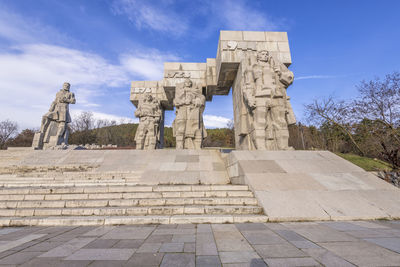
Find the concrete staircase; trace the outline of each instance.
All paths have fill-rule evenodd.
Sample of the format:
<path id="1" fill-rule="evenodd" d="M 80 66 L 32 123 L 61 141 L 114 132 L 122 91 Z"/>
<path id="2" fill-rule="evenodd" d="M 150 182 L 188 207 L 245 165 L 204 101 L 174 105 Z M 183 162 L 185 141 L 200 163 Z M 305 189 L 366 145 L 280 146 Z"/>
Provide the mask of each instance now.
<path id="1" fill-rule="evenodd" d="M 65 179 L 56 179 L 49 177 L 9 177 L 2 176 L 0 182 L 0 226 L 40 225 L 44 226 L 59 225 L 111 225 L 134 224 L 164 224 L 187 223 L 216 223 L 265 222 L 269 219 L 263 213 L 252 193 L 246 185 L 138 185 L 132 180 L 119 177 L 115 178 Z"/>

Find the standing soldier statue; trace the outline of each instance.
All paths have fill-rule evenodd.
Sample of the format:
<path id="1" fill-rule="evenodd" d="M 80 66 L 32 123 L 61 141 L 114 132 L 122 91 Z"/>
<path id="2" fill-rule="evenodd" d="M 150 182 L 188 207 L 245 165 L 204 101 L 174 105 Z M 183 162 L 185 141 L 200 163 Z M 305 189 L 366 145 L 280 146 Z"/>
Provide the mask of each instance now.
<path id="1" fill-rule="evenodd" d="M 35 134 L 32 146 L 36 149 L 50 148 L 62 145 L 68 145 L 68 141 L 69 133 L 68 125 L 71 121 L 69 110 L 69 104 L 75 104 L 76 102 L 75 95 L 69 91 L 70 89 L 70 83 L 65 82 L 62 89 L 56 94 L 56 97 L 51 106 L 48 112 L 42 117 L 42 121 L 40 131 Z"/>
<path id="2" fill-rule="evenodd" d="M 269 55 L 268 51 L 263 50 L 257 52 L 257 56 L 252 56 L 244 60 L 244 71 L 243 98 L 248 110 L 249 132 L 251 143 L 250 149 L 265 150 L 283 150 L 290 149 L 288 143 L 289 135 L 288 126 L 296 122 L 293 111 L 286 92 L 287 87 L 293 82 L 294 77 L 292 72 L 283 64 Z"/>
<path id="3" fill-rule="evenodd" d="M 139 125 L 137 129 L 135 137 L 136 145 L 136 149 L 143 150 L 143 149 L 150 150 L 155 149 L 158 147 L 160 140 L 160 134 L 159 129 L 161 117 L 161 109 L 160 102 L 156 99 L 149 93 L 145 93 L 141 99 L 139 100 L 138 107 L 135 112 L 135 116 L 139 118 Z"/>
<path id="4" fill-rule="evenodd" d="M 184 82 L 176 85 L 175 97 L 173 102 L 176 108 L 176 117 L 173 123 L 173 134 L 176 139 L 176 149 L 201 149 L 203 139 L 207 136 L 203 123 L 203 116 L 202 116 L 205 106 L 205 98 L 202 94 L 201 86 L 195 85 L 195 87 L 190 79 L 186 78 Z"/>

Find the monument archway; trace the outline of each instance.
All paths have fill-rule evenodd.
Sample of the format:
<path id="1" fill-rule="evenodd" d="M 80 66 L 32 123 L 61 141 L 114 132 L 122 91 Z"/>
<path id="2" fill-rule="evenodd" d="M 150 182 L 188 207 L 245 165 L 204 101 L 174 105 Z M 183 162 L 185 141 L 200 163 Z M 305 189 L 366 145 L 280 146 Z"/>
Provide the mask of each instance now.
<path id="1" fill-rule="evenodd" d="M 293 74 L 288 68 L 291 63 L 290 51 L 286 32 L 223 31 L 221 30 L 219 40 L 216 58 L 208 58 L 204 63 L 170 62 L 164 63 L 164 78 L 160 81 L 136 81 L 132 82 L 130 99 L 137 108 L 145 93 L 149 93 L 158 100 L 163 114 L 165 110 L 172 110 L 177 101 L 177 91 L 189 80 L 193 83 L 192 90 L 185 89 L 185 92 L 196 92 L 204 97 L 205 101 L 212 101 L 214 95 L 228 95 L 232 87 L 234 123 L 235 129 L 235 145 L 238 150 L 280 150 L 289 149 L 287 125 L 295 123 L 295 119 L 286 90 L 293 81 Z M 190 110 L 197 108 L 199 129 L 194 129 L 193 140 L 194 144 L 199 141 L 199 132 L 202 126 L 202 110 L 201 97 L 192 97 Z M 186 120 L 192 120 L 191 125 L 196 128 L 196 121 L 190 117 L 192 113 L 184 118 L 178 114 L 177 119 Z M 162 140 L 163 116 L 161 115 L 159 127 L 159 139 Z M 177 148 L 201 148 L 196 146 L 177 145 Z M 155 148 L 161 148 L 163 144 L 159 141 Z M 179 132 L 179 126 L 175 125 L 174 129 Z"/>

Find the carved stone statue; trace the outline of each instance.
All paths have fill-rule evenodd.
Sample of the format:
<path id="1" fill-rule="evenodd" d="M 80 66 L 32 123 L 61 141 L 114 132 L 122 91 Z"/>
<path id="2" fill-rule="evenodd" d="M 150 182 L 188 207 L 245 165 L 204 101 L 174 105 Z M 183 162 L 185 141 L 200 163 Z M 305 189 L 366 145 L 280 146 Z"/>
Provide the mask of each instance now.
<path id="1" fill-rule="evenodd" d="M 186 78 L 184 82 L 176 84 L 175 97 L 173 101 L 176 111 L 176 117 L 173 123 L 173 134 L 176 139 L 176 149 L 201 149 L 203 139 L 207 136 L 203 123 L 203 116 L 202 116 L 205 106 L 205 97 L 202 93 L 201 87 L 193 83 L 190 79 Z"/>
<path id="2" fill-rule="evenodd" d="M 48 112 L 42 117 L 42 121 L 40 131 L 35 134 L 32 146 L 36 149 L 44 149 L 61 145 L 68 145 L 68 138 L 69 134 L 68 125 L 71 121 L 69 110 L 69 104 L 75 104 L 76 101 L 74 93 L 70 92 L 70 83 L 64 83 L 62 89 L 56 94 L 56 98 L 52 103 Z"/>
<path id="3" fill-rule="evenodd" d="M 135 112 L 135 116 L 139 118 L 139 125 L 137 129 L 135 137 L 136 145 L 136 149 L 143 150 L 143 149 L 150 150 L 155 149 L 158 147 L 160 140 L 160 130 L 161 110 L 160 101 L 155 98 L 149 93 L 145 93 L 141 99 L 139 100 L 138 107 Z"/>
<path id="4" fill-rule="evenodd" d="M 296 122 L 292 108 L 289 101 L 290 99 L 286 93 L 286 89 L 293 82 L 294 76 L 292 72 L 283 64 L 271 56 L 266 50 L 256 52 L 258 56 L 251 56 L 244 59 L 243 66 L 244 70 L 243 91 L 243 99 L 248 111 L 249 128 L 248 133 L 250 136 L 251 143 L 250 149 L 265 150 L 281 150 L 290 149 L 288 145 L 289 133 L 288 126 Z"/>

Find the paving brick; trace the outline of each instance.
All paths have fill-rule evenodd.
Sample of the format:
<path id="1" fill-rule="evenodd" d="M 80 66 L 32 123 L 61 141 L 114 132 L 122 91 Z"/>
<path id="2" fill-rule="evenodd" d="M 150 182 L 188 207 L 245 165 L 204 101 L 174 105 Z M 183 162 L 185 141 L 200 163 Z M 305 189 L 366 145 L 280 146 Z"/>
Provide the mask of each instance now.
<path id="1" fill-rule="evenodd" d="M 310 225 L 309 227 L 305 227 L 293 229 L 293 231 L 314 242 L 324 242 L 345 241 L 355 241 L 357 240 L 353 237 L 344 233 L 328 227 L 327 226 L 319 225 Z"/>
<path id="2" fill-rule="evenodd" d="M 69 261 L 63 260 L 60 258 L 35 258 L 19 266 L 28 267 L 39 267 L 37 266 L 44 267 L 55 267 L 53 266 L 62 267 L 85 267 L 89 265 L 92 261 L 79 261 L 73 260 L 75 261 Z"/>
<path id="3" fill-rule="evenodd" d="M 170 253 L 174 252 L 178 253 L 179 252 L 183 252 L 184 247 L 184 243 L 163 243 L 160 248 L 159 251 L 160 252 L 170 252 Z"/>
<path id="4" fill-rule="evenodd" d="M 62 245 L 52 249 L 40 255 L 39 257 L 64 257 L 68 256 L 74 252 L 85 246 L 96 239 L 93 238 L 75 238 Z"/>
<path id="5" fill-rule="evenodd" d="M 149 236 L 146 240 L 147 243 L 156 243 L 171 242 L 174 235 L 170 234 L 171 235 L 153 235 Z"/>
<path id="6" fill-rule="evenodd" d="M 112 247 L 115 248 L 127 248 L 136 249 L 140 247 L 144 241 L 145 240 L 138 239 L 134 239 L 136 240 L 120 240 Z"/>
<path id="7" fill-rule="evenodd" d="M 218 256 L 196 256 L 196 267 L 219 267 L 221 266 L 221 262 Z"/>
<path id="8" fill-rule="evenodd" d="M 88 249 L 103 248 L 110 248 L 114 246 L 120 240 L 116 239 L 98 239 L 93 241 L 84 247 L 84 248 Z"/>
<path id="9" fill-rule="evenodd" d="M 254 246 L 259 255 L 263 258 L 284 257 L 302 257 L 306 256 L 306 254 L 294 246 L 288 243 L 288 244 L 265 245 L 256 245 Z"/>
<path id="10" fill-rule="evenodd" d="M 169 253 L 165 254 L 160 266 L 163 267 L 172 267 L 170 266 L 179 267 L 195 267 L 195 255 L 190 253 Z"/>
<path id="11" fill-rule="evenodd" d="M 267 231 L 242 231 L 243 236 L 246 238 L 249 243 L 253 245 L 272 244 L 284 244 L 288 242 L 283 239 L 283 238 L 269 230 L 265 230 Z"/>
<path id="12" fill-rule="evenodd" d="M 134 249 L 120 249 L 109 248 L 105 249 L 81 249 L 77 251 L 71 255 L 64 259 L 69 260 L 122 260 L 126 261 L 127 260 L 132 256 L 135 251 Z"/>
<path id="13" fill-rule="evenodd" d="M 41 252 L 37 252 L 28 251 L 24 252 L 17 252 L 8 256 L 5 257 L 0 260 L 0 264 L 10 264 L 15 265 L 22 264 L 36 257 L 41 254 L 43 253 Z"/>
<path id="14" fill-rule="evenodd" d="M 268 227 L 263 223 L 242 223 L 238 224 L 235 224 L 238 229 L 238 230 L 243 231 L 251 231 L 264 230 L 268 230 Z"/>
<path id="15" fill-rule="evenodd" d="M 187 253 L 195 253 L 196 251 L 196 247 L 195 243 L 184 243 L 184 252 Z"/>
<path id="16" fill-rule="evenodd" d="M 325 249 L 321 248 L 306 248 L 301 250 L 305 251 L 304 252 L 316 260 L 320 263 L 327 267 L 334 267 L 338 266 L 345 267 L 349 267 L 356 266 L 341 258 L 329 251 Z"/>
<path id="17" fill-rule="evenodd" d="M 250 262 L 255 259 L 259 259 L 260 257 L 256 252 L 252 251 L 235 251 L 233 252 L 220 252 L 219 255 L 222 263 L 245 263 Z"/>
<path id="18" fill-rule="evenodd" d="M 145 242 L 138 248 L 137 253 L 157 253 L 160 248 L 162 244 L 163 243 L 149 243 Z"/>
<path id="19" fill-rule="evenodd" d="M 321 243 L 317 244 L 328 250 L 351 263 L 356 265 L 363 266 L 397 266 L 400 261 L 400 254 L 394 252 L 371 243 L 364 241 L 358 241 L 354 242 L 331 242 Z"/>
<path id="20" fill-rule="evenodd" d="M 165 253 L 136 253 L 126 262 L 126 266 L 159 266 L 163 258 L 164 254 Z"/>
<path id="21" fill-rule="evenodd" d="M 110 267 L 108 266 L 117 267 L 125 267 L 125 261 L 117 260 L 93 260 L 88 267 Z"/>
<path id="22" fill-rule="evenodd" d="M 196 255 L 218 255 L 217 247 L 215 241 L 214 242 L 214 237 L 212 233 L 198 233 L 196 237 Z"/>
<path id="23" fill-rule="evenodd" d="M 400 238 L 370 238 L 366 239 L 363 240 L 376 244 L 382 247 L 386 248 L 395 252 L 400 253 Z"/>
<path id="24" fill-rule="evenodd" d="M 155 227 L 128 227 L 124 228 L 116 228 L 112 230 L 106 234 L 101 237 L 103 239 L 145 239 L 153 232 L 154 228 Z"/>
<path id="25" fill-rule="evenodd" d="M 51 249 L 55 248 L 65 243 L 61 241 L 53 241 L 55 242 L 49 241 L 45 241 L 38 243 L 23 250 L 26 251 L 31 251 L 46 252 Z"/>
<path id="26" fill-rule="evenodd" d="M 183 243 L 195 242 L 196 239 L 194 234 L 192 235 L 173 235 L 172 242 Z"/>
<path id="27" fill-rule="evenodd" d="M 264 259 L 268 266 L 273 267 L 277 266 L 281 267 L 282 266 L 321 266 L 319 263 L 312 258 L 308 258 L 304 257 L 306 258 L 266 258 Z"/>

